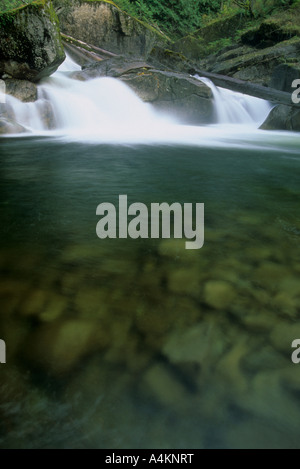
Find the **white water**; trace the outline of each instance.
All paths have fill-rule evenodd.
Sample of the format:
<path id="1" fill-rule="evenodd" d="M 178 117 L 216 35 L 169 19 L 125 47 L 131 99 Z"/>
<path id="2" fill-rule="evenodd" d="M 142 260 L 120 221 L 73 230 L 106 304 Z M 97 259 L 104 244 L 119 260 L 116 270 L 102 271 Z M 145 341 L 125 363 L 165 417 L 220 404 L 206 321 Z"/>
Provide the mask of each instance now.
<path id="1" fill-rule="evenodd" d="M 25 104 L 7 95 L 7 103 L 16 121 L 25 127 L 31 135 L 43 135 L 75 141 L 127 144 L 177 144 L 216 147 L 227 147 L 270 148 L 277 150 L 287 142 L 295 146 L 299 146 L 299 134 L 266 132 L 257 130 L 268 114 L 271 107 L 268 102 L 215 87 L 210 81 L 204 80 L 212 89 L 215 101 L 216 125 L 204 126 L 192 126 L 182 125 L 155 112 L 151 105 L 143 103 L 124 83 L 112 78 L 101 78 L 83 82 L 70 78 L 70 72 L 81 68 L 68 57 L 57 72 L 39 86 L 38 94 L 39 98 L 36 103 Z M 55 121 L 54 129 L 49 128 L 49 121 Z"/>
<path id="2" fill-rule="evenodd" d="M 211 88 L 214 98 L 215 106 L 216 122 L 219 124 L 237 124 L 252 125 L 258 128 L 261 126 L 272 107 L 269 102 L 261 99 L 235 92 L 215 86 L 209 79 L 197 76 L 196 77 L 201 81 Z"/>

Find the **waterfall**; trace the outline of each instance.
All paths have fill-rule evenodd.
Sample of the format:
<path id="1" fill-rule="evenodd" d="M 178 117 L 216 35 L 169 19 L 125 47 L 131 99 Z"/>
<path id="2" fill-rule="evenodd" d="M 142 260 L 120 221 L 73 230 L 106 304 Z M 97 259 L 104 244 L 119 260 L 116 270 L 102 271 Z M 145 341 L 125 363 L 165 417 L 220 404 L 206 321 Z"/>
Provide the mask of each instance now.
<path id="1" fill-rule="evenodd" d="M 212 81 L 206 78 L 196 75 L 196 78 L 211 88 L 214 98 L 216 120 L 218 124 L 246 124 L 255 126 L 258 128 L 263 123 L 271 109 L 271 104 L 267 101 L 257 98 L 215 86 Z"/>
<path id="2" fill-rule="evenodd" d="M 46 135 L 84 141 L 95 141 L 104 143 L 161 143 L 216 146 L 223 145 L 225 140 L 232 145 L 240 145 L 246 138 L 253 146 L 253 141 L 259 142 L 260 138 L 257 129 L 267 116 L 271 106 L 268 102 L 215 87 L 209 80 L 200 78 L 212 89 L 215 103 L 216 125 L 198 126 L 181 125 L 155 111 L 152 106 L 141 101 L 127 85 L 114 78 L 99 78 L 87 81 L 72 80 L 71 72 L 81 69 L 68 55 L 66 60 L 52 77 L 43 80 L 38 87 L 38 100 L 34 103 L 22 103 L 11 96 L 7 96 L 7 115 L 26 128 L 31 135 Z M 252 138 L 255 131 L 256 139 Z"/>

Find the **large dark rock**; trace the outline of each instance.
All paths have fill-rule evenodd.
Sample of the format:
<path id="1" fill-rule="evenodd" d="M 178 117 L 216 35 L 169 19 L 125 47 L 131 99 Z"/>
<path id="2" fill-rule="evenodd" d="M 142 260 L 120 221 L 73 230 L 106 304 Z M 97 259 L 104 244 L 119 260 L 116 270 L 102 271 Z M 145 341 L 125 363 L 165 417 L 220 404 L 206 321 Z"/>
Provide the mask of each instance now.
<path id="1" fill-rule="evenodd" d="M 261 127 L 262 130 L 279 130 L 296 131 L 300 131 L 300 110 L 283 105 L 279 105 L 273 108 L 268 117 Z"/>
<path id="2" fill-rule="evenodd" d="M 226 75 L 259 84 L 265 85 L 269 84 L 275 68 L 286 61 L 295 62 L 299 61 L 300 49 L 300 38 L 294 38 L 287 41 L 282 42 L 274 46 L 258 50 L 249 46 L 243 46 L 229 51 L 226 49 L 217 55 L 210 56 L 201 63 L 200 67 L 210 72 Z"/>
<path id="3" fill-rule="evenodd" d="M 121 80 L 133 89 L 138 96 L 145 102 L 151 103 L 154 107 L 176 118 L 183 123 L 196 125 L 201 124 L 212 123 L 213 115 L 213 106 L 212 93 L 211 89 L 198 80 L 185 74 L 155 70 L 148 70 L 141 73 L 134 73 L 126 74 L 120 77 Z"/>
<path id="4" fill-rule="evenodd" d="M 59 66 L 64 61 L 65 57 L 59 30 L 58 19 L 53 8 L 52 3 L 48 0 L 36 0 L 28 5 L 6 13 L 0 14 L 0 77 L 7 76 L 18 79 L 22 79 L 32 81 L 37 81 L 44 77 L 51 75 Z"/>
<path id="5" fill-rule="evenodd" d="M 100 77 L 111 77 L 118 78 L 126 84 L 146 103 L 150 103 L 156 108 L 179 119 L 182 123 L 193 124 L 213 123 L 213 98 L 211 89 L 200 81 L 185 73 L 178 73 L 171 71 L 160 70 L 152 68 L 150 64 L 144 61 L 127 59 L 123 57 L 116 57 L 89 66 L 82 71 L 73 73 L 73 77 L 79 80 L 85 80 Z"/>
<path id="6" fill-rule="evenodd" d="M 274 46 L 278 43 L 291 39 L 293 36 L 297 36 L 299 33 L 298 27 L 293 28 L 289 27 L 288 29 L 283 23 L 282 25 L 280 21 L 276 21 L 272 19 L 267 20 L 262 22 L 259 26 L 244 33 L 241 37 L 242 43 L 248 45 L 261 49 L 268 47 Z"/>
<path id="7" fill-rule="evenodd" d="M 148 25 L 132 17 L 117 7 L 113 2 L 102 0 L 97 0 L 92 2 L 88 2 L 83 0 L 70 0 L 69 5 L 65 8 L 60 8 L 58 3 L 58 13 L 62 32 L 77 39 L 117 54 L 132 54 L 143 57 L 147 56 L 150 52 L 155 44 L 166 41 L 166 38 L 155 29 Z"/>
<path id="8" fill-rule="evenodd" d="M 293 67 L 287 64 L 281 64 L 274 69 L 270 84 L 270 87 L 274 88 L 278 90 L 292 93 L 296 89 L 292 85 L 295 79 L 300 79 L 300 68 Z"/>

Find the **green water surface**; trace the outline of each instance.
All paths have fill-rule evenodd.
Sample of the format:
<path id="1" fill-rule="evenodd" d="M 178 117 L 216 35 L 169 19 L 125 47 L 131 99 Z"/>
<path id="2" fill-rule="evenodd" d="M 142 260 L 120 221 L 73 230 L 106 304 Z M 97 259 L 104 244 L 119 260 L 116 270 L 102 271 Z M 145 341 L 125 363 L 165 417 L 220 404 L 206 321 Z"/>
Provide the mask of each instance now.
<path id="1" fill-rule="evenodd" d="M 300 448 L 300 366 L 291 362 L 292 341 L 300 338 L 300 213 L 300 155 L 288 148 L 280 150 L 215 149 L 165 146 L 135 146 L 91 145 L 43 139 L 1 139 L 0 176 L 1 239 L 0 252 L 0 337 L 7 345 L 7 363 L 0 366 L 0 448 L 143 448 L 186 449 L 209 448 Z M 96 207 L 103 202 L 117 203 L 120 194 L 127 194 L 129 203 L 141 202 L 149 206 L 154 202 L 205 203 L 205 244 L 201 250 L 186 251 L 183 240 L 99 240 L 96 235 Z"/>

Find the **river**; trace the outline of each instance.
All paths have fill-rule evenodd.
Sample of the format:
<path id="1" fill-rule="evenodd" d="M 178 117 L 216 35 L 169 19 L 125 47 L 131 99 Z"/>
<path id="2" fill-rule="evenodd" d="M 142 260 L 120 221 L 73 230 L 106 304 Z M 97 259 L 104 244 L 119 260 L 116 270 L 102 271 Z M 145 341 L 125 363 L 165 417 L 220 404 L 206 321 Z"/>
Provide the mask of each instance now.
<path id="1" fill-rule="evenodd" d="M 24 136 L 1 139 L 0 178 L 1 203 L 0 294 L 1 307 L 0 336 L 7 345 L 6 364 L 1 364 L 0 411 L 0 447 L 5 448 L 144 448 L 183 449 L 210 448 L 299 448 L 299 397 L 300 383 L 299 366 L 292 362 L 292 341 L 300 338 L 300 296 L 299 135 L 285 132 L 263 132 L 256 129 L 268 109 L 264 103 L 255 117 L 247 98 L 248 122 L 239 125 L 234 114 L 217 113 L 219 121 L 214 126 L 200 127 L 183 126 L 155 114 L 122 86 L 104 79 L 101 102 L 112 87 L 126 107 L 107 110 L 108 102 L 101 109 L 95 97 L 95 113 L 85 104 L 101 85 L 97 79 L 88 90 L 87 84 L 74 84 L 66 118 L 66 92 L 60 92 L 65 77 L 57 76 L 44 85 L 52 103 L 57 99 L 57 120 L 62 119 L 59 129 L 47 130 L 35 122 L 35 132 Z M 205 241 L 202 250 L 186 250 L 183 239 L 99 239 L 96 234 L 97 206 L 105 201 L 117 206 L 119 195 L 127 195 L 129 203 L 205 203 Z M 242 97 L 226 95 L 232 105 Z M 126 108 L 132 111 L 126 120 Z"/>

